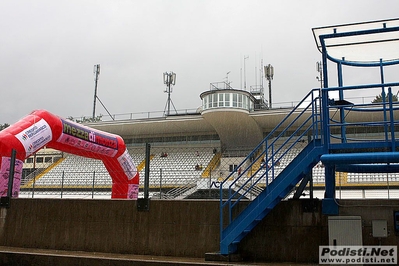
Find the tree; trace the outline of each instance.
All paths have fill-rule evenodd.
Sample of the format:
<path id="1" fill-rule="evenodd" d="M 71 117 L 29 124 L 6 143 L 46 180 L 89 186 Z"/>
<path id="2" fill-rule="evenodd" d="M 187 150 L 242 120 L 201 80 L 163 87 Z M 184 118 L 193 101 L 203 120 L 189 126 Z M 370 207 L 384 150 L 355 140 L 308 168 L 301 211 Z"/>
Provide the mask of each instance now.
<path id="1" fill-rule="evenodd" d="M 375 99 L 371 102 L 374 103 L 381 103 L 383 101 L 383 97 L 382 94 L 378 94 L 380 95 L 377 95 Z M 396 95 L 392 95 L 392 100 L 393 102 L 397 102 L 398 100 L 398 96 Z M 389 100 L 388 94 L 386 94 L 385 98 L 385 102 L 388 102 Z"/>
<path id="2" fill-rule="evenodd" d="M 5 123 L 2 125 L 0 123 L 0 131 L 1 131 L 6 128 L 10 126 L 9 124 Z"/>

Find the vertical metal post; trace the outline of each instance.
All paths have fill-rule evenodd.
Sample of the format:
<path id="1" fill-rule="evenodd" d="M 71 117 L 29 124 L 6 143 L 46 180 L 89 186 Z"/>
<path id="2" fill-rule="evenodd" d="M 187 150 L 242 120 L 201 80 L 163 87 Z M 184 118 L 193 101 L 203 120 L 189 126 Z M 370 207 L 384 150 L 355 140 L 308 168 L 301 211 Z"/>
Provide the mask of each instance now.
<path id="1" fill-rule="evenodd" d="M 390 120 L 389 118 L 390 122 L 391 137 L 392 151 L 394 151 L 396 150 L 395 131 L 395 127 L 394 120 L 395 122 L 393 110 L 393 99 L 392 90 L 390 86 L 388 89 L 389 106 Z"/>
<path id="2" fill-rule="evenodd" d="M 313 191 L 314 187 L 313 186 L 313 168 L 312 168 L 309 173 L 309 191 L 310 189 L 309 195 L 310 199 L 313 199 L 313 194 L 314 196 Z M 308 142 L 309 144 L 312 140 L 312 135 L 310 134 L 308 134 Z M 314 133 L 313 134 L 314 136 Z"/>
<path id="3" fill-rule="evenodd" d="M 341 127 L 341 141 L 342 143 L 346 143 L 347 141 L 346 135 L 345 116 L 345 109 L 342 107 L 339 108 L 340 112 L 340 122 L 342 126 Z M 337 64 L 338 82 L 338 86 L 341 87 L 343 86 L 342 66 L 342 63 L 340 62 L 338 63 Z M 342 89 L 340 89 L 339 92 L 339 100 L 344 100 L 344 93 Z"/>
<path id="4" fill-rule="evenodd" d="M 272 92 L 271 85 L 271 81 L 270 79 L 268 83 L 269 95 L 269 107 L 271 110 L 272 106 Z"/>
<path id="5" fill-rule="evenodd" d="M 61 199 L 63 197 L 63 193 L 64 181 L 64 171 L 62 171 L 62 178 L 61 182 L 62 180 L 61 187 Z"/>
<path id="6" fill-rule="evenodd" d="M 146 143 L 145 166 L 145 172 L 144 189 L 144 198 L 147 199 L 149 198 L 149 177 L 150 153 L 150 149 L 151 145 L 148 143 Z"/>
<path id="7" fill-rule="evenodd" d="M 9 175 L 9 179 L 8 188 L 7 197 L 10 198 L 12 197 L 13 184 L 15 165 L 16 150 L 14 149 L 12 149 L 11 155 L 10 168 Z"/>
<path id="8" fill-rule="evenodd" d="M 169 116 L 170 114 L 170 107 L 171 95 L 170 97 L 171 91 L 171 84 L 169 81 L 168 86 L 168 92 L 167 107 L 167 112 L 166 116 Z"/>
<path id="9" fill-rule="evenodd" d="M 339 207 L 336 201 L 336 197 L 335 174 L 335 165 L 326 164 L 325 167 L 325 193 L 324 198 L 322 202 L 322 213 L 324 214 L 333 215 L 337 215 L 339 212 Z"/>
<path id="10" fill-rule="evenodd" d="M 211 196 L 211 192 L 212 178 L 212 166 L 209 170 L 209 187 L 208 185 L 209 189 L 208 193 L 209 197 Z"/>
<path id="11" fill-rule="evenodd" d="M 333 199 L 335 199 L 336 188 L 335 183 L 335 165 L 326 164 L 325 167 L 325 193 L 324 198 Z"/>
<path id="12" fill-rule="evenodd" d="M 160 168 L 160 190 L 159 191 L 160 195 L 160 199 L 162 199 L 162 168 Z"/>
<path id="13" fill-rule="evenodd" d="M 386 100 L 385 86 L 383 84 L 385 83 L 384 78 L 384 70 L 382 62 L 382 59 L 380 59 L 380 75 L 382 87 L 382 94 L 381 92 L 382 99 L 382 103 L 383 107 L 384 125 L 385 141 L 388 141 L 388 128 L 387 119 Z"/>
<path id="14" fill-rule="evenodd" d="M 150 168 L 149 170 L 150 162 L 150 144 L 146 142 L 145 155 L 145 170 L 144 189 L 144 198 L 138 198 L 137 201 L 137 210 L 140 211 L 149 211 L 150 207 L 149 206 L 150 201 L 149 194 L 149 174 Z"/>
<path id="15" fill-rule="evenodd" d="M 314 187 L 313 189 L 313 170 L 310 170 L 309 175 L 310 175 L 309 184 L 309 188 L 310 190 L 309 195 L 310 199 L 313 199 L 314 196 L 313 191 Z"/>
<path id="16" fill-rule="evenodd" d="M 94 194 L 95 180 L 95 171 L 93 171 L 93 175 L 92 190 L 92 199 L 94 199 Z"/>
<path id="17" fill-rule="evenodd" d="M 320 37 L 320 41 L 322 45 L 322 64 L 323 78 L 323 88 L 321 88 L 321 102 L 322 118 L 321 116 L 322 121 L 323 143 L 325 147 L 329 147 L 330 141 L 330 129 L 328 125 L 329 121 L 329 117 L 328 96 L 328 91 L 324 88 L 328 88 L 328 79 L 327 58 L 327 51 L 326 51 L 324 39 Z"/>
<path id="18" fill-rule="evenodd" d="M 32 198 L 34 198 L 35 187 L 36 177 L 36 171 L 35 174 L 32 186 Z"/>

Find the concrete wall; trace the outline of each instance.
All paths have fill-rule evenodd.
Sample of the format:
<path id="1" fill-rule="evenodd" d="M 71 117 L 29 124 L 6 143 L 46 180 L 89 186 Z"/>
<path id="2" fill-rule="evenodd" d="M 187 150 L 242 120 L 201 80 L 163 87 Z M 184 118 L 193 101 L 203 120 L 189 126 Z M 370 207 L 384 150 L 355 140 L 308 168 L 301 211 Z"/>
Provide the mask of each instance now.
<path id="1" fill-rule="evenodd" d="M 43 199 L 12 199 L 10 209 L 2 208 L 0 218 L 0 245 L 4 246 L 81 251 L 149 255 L 192 257 L 204 258 L 206 252 L 215 252 L 219 250 L 219 200 L 204 200 L 169 201 L 163 200 L 151 200 L 149 212 L 137 211 L 136 201 L 120 200 Z M 307 200 L 291 200 L 280 203 L 239 245 L 240 254 L 250 260 L 267 261 L 318 262 L 318 245 L 328 245 L 328 234 L 327 217 L 321 214 L 321 205 L 319 201 L 312 205 Z M 398 237 L 394 234 L 393 223 L 393 210 L 399 210 L 399 200 L 365 200 L 351 201 L 340 201 L 340 215 L 361 215 L 363 222 L 363 245 L 377 245 L 380 240 L 382 245 L 398 245 Z M 381 240 L 375 239 L 370 235 L 372 219 L 387 219 L 390 236 Z M 242 202 L 238 208 L 242 208 L 249 203 Z"/>
<path id="2" fill-rule="evenodd" d="M 103 252 L 120 253 L 203 257 L 205 252 L 218 250 L 219 222 L 218 201 L 158 201 L 154 200 L 150 202 L 150 212 L 137 212 L 136 201 L 120 200 L 31 199 L 12 199 L 10 208 L 6 210 L 2 228 L 0 232 L 0 245 L 8 246 L 38 248 Z"/>

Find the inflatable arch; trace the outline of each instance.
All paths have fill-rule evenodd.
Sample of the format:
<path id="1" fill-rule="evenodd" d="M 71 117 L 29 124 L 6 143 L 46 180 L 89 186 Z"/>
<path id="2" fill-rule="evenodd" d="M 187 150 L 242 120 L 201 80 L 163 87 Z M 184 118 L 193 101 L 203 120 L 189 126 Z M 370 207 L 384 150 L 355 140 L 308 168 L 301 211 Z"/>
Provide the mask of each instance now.
<path id="1" fill-rule="evenodd" d="M 137 199 L 139 184 L 139 175 L 136 167 L 126 148 L 124 141 L 120 136 L 93 129 L 71 121 L 63 119 L 44 110 L 37 110 L 0 132 L 0 196 L 7 196 L 8 182 L 12 149 L 16 150 L 16 156 L 14 172 L 14 179 L 12 197 L 18 197 L 19 193 L 23 162 L 26 158 L 45 146 L 69 153 L 84 156 L 90 158 L 102 160 L 112 179 L 112 191 L 111 198 Z"/>

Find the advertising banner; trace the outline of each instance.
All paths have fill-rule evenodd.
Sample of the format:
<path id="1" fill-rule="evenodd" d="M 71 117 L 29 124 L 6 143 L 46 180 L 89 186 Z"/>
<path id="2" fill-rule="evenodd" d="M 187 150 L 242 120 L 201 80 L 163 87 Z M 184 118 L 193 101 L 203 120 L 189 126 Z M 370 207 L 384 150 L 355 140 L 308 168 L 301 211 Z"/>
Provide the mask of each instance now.
<path id="1" fill-rule="evenodd" d="M 11 157 L 2 157 L 1 159 L 0 176 L 0 197 L 6 197 L 8 192 L 8 185 L 9 181 L 10 169 Z M 21 179 L 22 175 L 23 161 L 16 159 L 15 162 L 14 172 L 13 185 L 13 190 L 11 196 L 14 197 L 18 197 L 19 195 Z"/>
<path id="2" fill-rule="evenodd" d="M 52 131 L 48 123 L 43 119 L 39 120 L 41 121 L 35 123 L 29 127 L 14 136 L 21 142 L 21 144 L 24 146 L 27 157 L 35 152 L 40 149 L 52 140 Z"/>
<path id="3" fill-rule="evenodd" d="M 62 119 L 61 118 L 62 126 L 62 133 L 58 139 L 57 142 L 71 146 L 79 149 L 104 155 L 111 157 L 114 157 L 118 150 L 118 142 L 115 136 L 109 135 L 104 132 L 100 132 L 90 128 L 82 126 L 76 123 Z"/>

